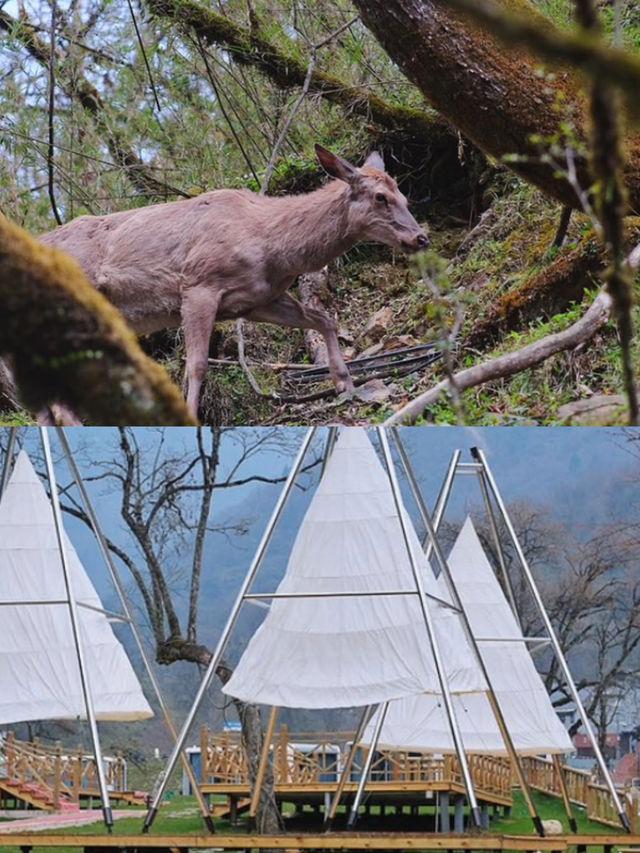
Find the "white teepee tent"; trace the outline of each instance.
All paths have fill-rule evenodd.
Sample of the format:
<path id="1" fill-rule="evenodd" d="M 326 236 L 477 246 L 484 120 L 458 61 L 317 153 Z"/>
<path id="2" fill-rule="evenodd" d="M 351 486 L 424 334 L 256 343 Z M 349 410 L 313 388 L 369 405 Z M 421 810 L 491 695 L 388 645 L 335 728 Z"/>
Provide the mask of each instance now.
<path id="1" fill-rule="evenodd" d="M 554 710 L 541 679 L 535 668 L 521 631 L 489 563 L 470 518 L 467 518 L 447 561 L 451 575 L 486 667 L 488 675 L 516 751 L 523 756 L 548 753 L 565 754 L 573 751 L 571 740 Z M 424 694 L 391 702 L 377 744 L 384 748 L 446 753 L 455 751 L 441 697 Z M 482 693 L 453 696 L 454 706 L 466 751 L 474 753 L 508 754 L 486 695 Z M 446 600 L 452 600 L 442 573 L 438 579 L 439 594 Z M 363 738 L 363 743 L 371 743 L 374 726 L 369 725 Z"/>
<path id="2" fill-rule="evenodd" d="M 86 714 L 61 562 L 51 505 L 26 453 L 19 454 L 0 504 L 0 616 L 2 627 L 0 638 L 0 724 L 39 719 L 86 719 Z M 65 541 L 75 597 L 78 607 L 81 636 L 96 719 L 102 720 L 137 720 L 153 716 L 124 650 L 114 634 L 102 609 L 102 604 L 71 543 L 65 533 Z"/>
<path id="3" fill-rule="evenodd" d="M 274 599 L 266 618 L 249 643 L 224 692 L 243 700 L 283 707 L 314 708 L 361 706 L 426 691 L 441 692 L 400 522 L 389 480 L 363 428 L 342 429 L 297 535 L 278 594 L 301 595 L 306 597 Z M 452 692 L 478 691 L 486 687 L 455 612 L 430 600 L 429 605 L 440 647 L 446 650 L 445 671 Z M 409 521 L 410 545 L 427 594 L 439 594 L 417 537 Z M 350 595 L 321 597 L 329 593 L 346 593 Z M 401 591 L 408 594 L 380 594 Z"/>

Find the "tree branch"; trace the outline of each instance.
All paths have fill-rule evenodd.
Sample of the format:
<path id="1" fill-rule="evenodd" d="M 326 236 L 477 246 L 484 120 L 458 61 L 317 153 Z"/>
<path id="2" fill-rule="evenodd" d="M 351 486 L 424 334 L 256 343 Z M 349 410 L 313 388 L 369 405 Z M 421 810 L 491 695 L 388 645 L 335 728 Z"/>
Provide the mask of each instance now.
<path id="1" fill-rule="evenodd" d="M 41 245 L 24 230 L 0 216 L 0 355 L 11 356 L 15 378 L 23 404 L 38 412 L 54 403 L 62 403 L 97 424 L 186 425 L 194 423 L 179 392 L 171 382 L 165 370 L 142 353 L 134 336 L 114 307 L 88 283 L 78 265 L 66 253 Z"/>
<path id="2" fill-rule="evenodd" d="M 191 32 L 208 44 L 216 44 L 229 50 L 235 63 L 256 67 L 282 89 L 304 87 L 309 66 L 295 55 L 283 33 L 276 45 L 263 36 L 257 26 L 249 29 L 210 9 L 196 0 L 147 0 L 148 9 L 156 16 L 174 21 L 184 30 Z M 434 141 L 438 136 L 451 138 L 451 130 L 443 121 L 430 117 L 420 110 L 393 105 L 359 87 L 347 85 L 338 77 L 316 69 L 310 74 L 309 90 L 321 95 L 330 102 L 342 106 L 354 114 L 365 118 L 392 132 L 398 132 L 418 139 Z"/>
<path id="3" fill-rule="evenodd" d="M 638 111 L 637 93 L 640 86 L 640 57 L 633 53 L 608 46 L 596 33 L 587 31 L 575 32 L 566 32 L 541 24 L 538 19 L 520 12 L 507 11 L 503 4 L 497 4 L 491 0 L 447 0 L 448 5 L 462 12 L 467 16 L 488 28 L 509 47 L 520 46 L 531 49 L 547 60 L 565 65 L 569 63 L 594 79 L 618 86 L 626 93 L 630 109 Z"/>
<path id="4" fill-rule="evenodd" d="M 601 292 L 582 318 L 567 329 L 535 342 L 516 352 L 506 354 L 458 372 L 453 377 L 460 392 L 492 380 L 507 377 L 537 365 L 553 355 L 564 350 L 572 349 L 592 337 L 608 318 L 611 305 L 611 298 L 607 293 Z M 384 422 L 384 426 L 413 423 L 421 416 L 426 408 L 436 402 L 442 393 L 449 390 L 449 380 L 445 379 L 433 388 L 413 400 Z"/>
<path id="5" fill-rule="evenodd" d="M 146 194 L 167 199 L 167 195 L 177 195 L 188 198 L 189 194 L 157 179 L 149 168 L 136 154 L 126 141 L 124 135 L 113 128 L 105 115 L 105 105 L 96 88 L 85 78 L 78 75 L 65 79 L 59 78 L 58 82 L 67 96 L 78 101 L 92 119 L 98 131 L 104 139 L 115 162 L 124 169 L 133 186 L 138 190 Z M 0 8 L 0 28 L 20 41 L 31 57 L 47 69 L 49 65 L 49 52 L 46 45 L 38 38 L 36 27 L 24 20 L 19 21 L 11 17 L 5 10 Z M 57 55 L 57 67 L 64 67 L 66 58 L 62 55 Z"/>

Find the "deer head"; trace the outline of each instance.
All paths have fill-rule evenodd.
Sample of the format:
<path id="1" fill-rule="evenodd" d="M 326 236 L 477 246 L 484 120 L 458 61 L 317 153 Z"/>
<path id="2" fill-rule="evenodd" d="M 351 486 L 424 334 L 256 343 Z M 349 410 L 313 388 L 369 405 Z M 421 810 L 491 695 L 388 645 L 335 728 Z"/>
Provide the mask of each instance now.
<path id="1" fill-rule="evenodd" d="M 407 200 L 399 190 L 396 181 L 386 173 L 383 160 L 379 153 L 373 151 L 360 169 L 316 143 L 315 150 L 319 161 L 328 174 L 348 184 L 351 189 L 348 213 L 350 230 L 358 239 L 377 241 L 411 254 L 429 246 L 429 236 L 409 212 Z"/>

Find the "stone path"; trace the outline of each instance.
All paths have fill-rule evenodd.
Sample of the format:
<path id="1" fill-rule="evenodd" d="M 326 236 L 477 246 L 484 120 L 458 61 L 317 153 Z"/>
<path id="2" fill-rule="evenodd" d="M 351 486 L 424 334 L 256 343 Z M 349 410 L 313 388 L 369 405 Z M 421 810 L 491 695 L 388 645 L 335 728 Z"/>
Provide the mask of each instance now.
<path id="1" fill-rule="evenodd" d="M 91 824 L 103 820 L 101 809 L 79 809 L 75 811 L 56 814 L 48 813 L 33 814 L 33 812 L 26 813 L 34 816 L 18 818 L 0 822 L 0 833 L 30 832 Z M 131 810 L 115 810 L 112 812 L 114 820 L 121 818 L 139 815 L 141 824 L 144 816 L 142 811 L 138 812 Z M 3 817 L 14 817 L 7 811 L 3 813 Z"/>

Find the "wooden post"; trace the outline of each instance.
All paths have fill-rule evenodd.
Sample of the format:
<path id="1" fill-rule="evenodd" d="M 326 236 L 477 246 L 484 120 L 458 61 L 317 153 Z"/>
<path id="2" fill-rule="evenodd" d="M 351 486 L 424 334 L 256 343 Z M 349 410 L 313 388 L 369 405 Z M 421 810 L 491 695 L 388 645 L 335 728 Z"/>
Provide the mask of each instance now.
<path id="1" fill-rule="evenodd" d="M 573 833 L 577 833 L 577 823 L 573 811 L 572 804 L 569 797 L 569 794 L 563 768 L 560 759 L 558 755 L 553 755 L 553 766 L 555 771 L 556 777 L 569 823 L 570 828 Z"/>
<path id="2" fill-rule="evenodd" d="M 200 731 L 201 770 L 200 771 L 200 783 L 203 784 L 206 779 L 210 776 L 208 764 L 209 764 L 209 731 L 206 724 L 201 726 Z"/>
<path id="3" fill-rule="evenodd" d="M 6 745 L 7 767 L 8 776 L 11 778 L 15 777 L 16 773 L 16 768 L 15 733 L 11 731 L 7 734 Z"/>
<path id="4" fill-rule="evenodd" d="M 62 750 L 60 742 L 57 742 L 55 747 L 54 766 L 53 797 L 53 806 L 57 812 L 60 808 L 60 796 L 62 781 Z"/>
<path id="5" fill-rule="evenodd" d="M 73 773 L 72 798 L 74 803 L 79 803 L 80 799 L 80 792 L 82 781 L 82 766 L 83 748 L 81 744 L 77 750 L 74 762 Z"/>
<path id="6" fill-rule="evenodd" d="M 289 734 L 287 725 L 283 725 L 280 731 L 278 751 L 278 759 L 277 764 L 274 760 L 274 775 L 277 771 L 276 784 L 286 784 L 289 780 L 289 771 L 288 756 Z"/>
<path id="7" fill-rule="evenodd" d="M 278 713 L 278 708 L 272 707 L 265 735 L 261 757 L 252 795 L 249 813 L 250 817 L 255 817 L 269 757 L 269 753 Z"/>

